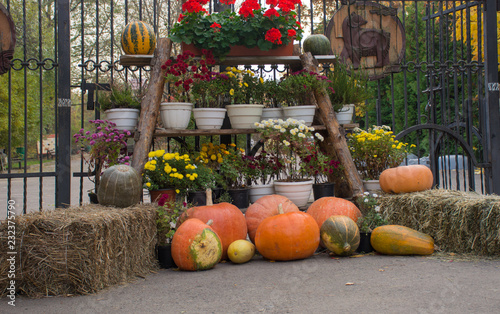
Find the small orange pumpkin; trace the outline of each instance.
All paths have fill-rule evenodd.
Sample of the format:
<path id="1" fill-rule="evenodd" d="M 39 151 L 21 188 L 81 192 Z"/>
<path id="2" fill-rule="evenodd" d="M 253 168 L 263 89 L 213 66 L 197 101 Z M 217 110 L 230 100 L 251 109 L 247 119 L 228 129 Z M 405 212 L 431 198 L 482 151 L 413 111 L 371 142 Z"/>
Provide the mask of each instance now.
<path id="1" fill-rule="evenodd" d="M 302 259 L 312 256 L 319 245 L 320 237 L 320 231 L 314 219 L 308 214 L 301 211 L 285 213 L 281 209 L 280 214 L 266 218 L 260 223 L 255 236 L 255 244 L 258 251 L 263 257 L 272 260 L 284 261 Z"/>
<path id="2" fill-rule="evenodd" d="M 220 239 L 215 231 L 208 225 L 198 219 L 194 218 L 185 221 L 176 231 L 172 239 L 171 254 L 176 265 L 182 270 L 187 270 L 191 271 L 200 270 L 204 270 L 212 268 L 220 261 L 222 254 L 222 247 Z"/>
<path id="3" fill-rule="evenodd" d="M 291 212 L 298 212 L 299 208 L 290 200 L 287 197 L 275 194 L 261 197 L 257 201 L 247 208 L 245 213 L 245 217 L 247 225 L 249 237 L 252 242 L 255 243 L 255 236 L 258 227 L 262 221 L 268 217 L 278 215 L 278 206 L 281 204 L 284 213 Z"/>
<path id="4" fill-rule="evenodd" d="M 380 186 L 383 191 L 387 193 L 401 193 L 416 192 L 431 189 L 433 184 L 433 175 L 431 170 L 426 165 L 411 165 L 407 166 L 401 166 L 384 170 L 379 177 Z"/>
<path id="5" fill-rule="evenodd" d="M 185 211 L 179 218 L 178 225 L 181 224 L 189 218 L 197 218 L 206 223 L 210 220 L 214 221 L 211 226 L 221 239 L 223 250 L 222 255 L 222 259 L 227 259 L 227 250 L 230 244 L 235 241 L 241 239 L 247 239 L 247 226 L 245 217 L 241 211 L 234 205 L 227 203 L 219 203 L 219 204 L 203 206 L 193 207 Z"/>
<path id="6" fill-rule="evenodd" d="M 334 215 L 341 215 L 346 216 L 350 218 L 355 222 L 357 222 L 358 218 L 362 216 L 361 212 L 355 204 L 347 200 L 341 198 L 333 197 L 324 197 L 317 200 L 311 204 L 307 211 L 316 221 L 320 229 L 326 219 Z"/>

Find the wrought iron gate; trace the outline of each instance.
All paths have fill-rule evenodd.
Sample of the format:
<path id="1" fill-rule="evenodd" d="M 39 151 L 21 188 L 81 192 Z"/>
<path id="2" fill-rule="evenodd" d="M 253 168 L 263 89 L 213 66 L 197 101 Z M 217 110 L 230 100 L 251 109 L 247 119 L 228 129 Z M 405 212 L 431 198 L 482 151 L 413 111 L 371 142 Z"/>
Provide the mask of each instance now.
<path id="1" fill-rule="evenodd" d="M 70 139 L 90 119 L 99 117 L 97 86 L 115 81 L 132 82 L 137 89 L 142 89 L 148 77 L 149 67 L 122 66 L 119 62 L 121 51 L 119 38 L 122 27 L 132 20 L 143 20 L 152 25 L 158 37 L 165 37 L 179 14 L 179 1 L 135 0 L 114 1 L 102 0 L 61 0 L 30 2 L 22 0 L 7 0 L 5 5 L 13 17 L 17 32 L 17 47 L 10 71 L 0 77 L 0 99 L 3 118 L 7 126 L 1 132 L 1 146 L 6 156 L 0 176 L 2 203 L 14 198 L 23 212 L 85 202 L 86 165 L 82 159 L 77 166 L 71 157 L 78 158 L 82 153 Z M 495 0 L 446 2 L 413 0 L 409 1 L 378 1 L 383 5 L 396 10 L 406 35 L 406 44 L 399 71 L 370 83 L 375 97 L 366 103 L 366 115 L 356 118 L 361 127 L 385 124 L 391 126 L 402 140 L 417 145 L 413 162 L 428 163 L 434 173 L 437 186 L 488 193 L 500 193 L 500 142 L 497 34 L 497 9 Z M 364 1 L 310 0 L 297 12 L 306 33 L 324 33 L 335 11 L 343 5 L 353 10 L 368 3 Z M 52 157 L 43 149 L 44 142 L 50 134 L 56 134 L 55 169 L 45 165 L 45 159 Z M 35 171 L 27 165 L 36 154 Z M 209 12 L 219 7 L 210 3 Z"/>

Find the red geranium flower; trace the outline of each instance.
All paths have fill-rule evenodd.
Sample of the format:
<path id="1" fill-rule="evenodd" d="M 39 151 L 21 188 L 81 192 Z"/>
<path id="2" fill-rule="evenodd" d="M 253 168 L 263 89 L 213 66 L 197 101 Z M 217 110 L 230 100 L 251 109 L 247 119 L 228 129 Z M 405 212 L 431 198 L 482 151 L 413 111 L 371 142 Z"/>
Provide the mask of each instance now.
<path id="1" fill-rule="evenodd" d="M 272 6 L 277 6 L 279 1 L 280 0 L 266 0 L 266 4 Z"/>
<path id="2" fill-rule="evenodd" d="M 265 39 L 266 40 L 271 42 L 275 44 L 282 44 L 281 38 L 282 36 L 281 32 L 277 29 L 276 28 L 272 28 L 266 32 Z"/>
<path id="3" fill-rule="evenodd" d="M 246 18 L 248 18 L 248 16 L 254 17 L 254 10 L 256 10 L 260 9 L 260 6 L 257 0 L 246 0 L 242 5 L 238 13 L 242 16 Z"/>
<path id="4" fill-rule="evenodd" d="M 271 18 L 272 16 L 279 17 L 279 14 L 277 10 L 273 7 L 269 8 L 263 15 L 266 17 Z"/>
<path id="5" fill-rule="evenodd" d="M 292 1 L 288 0 L 281 0 L 278 4 L 278 6 L 282 11 L 287 13 L 294 10 L 295 9 L 295 5 Z"/>
<path id="6" fill-rule="evenodd" d="M 221 3 L 228 5 L 234 4 L 235 2 L 235 0 L 220 0 Z"/>
<path id="7" fill-rule="evenodd" d="M 183 15 L 182 13 L 179 15 L 178 22 L 180 22 L 184 19 L 185 15 Z"/>
<path id="8" fill-rule="evenodd" d="M 296 31 L 292 29 L 288 30 L 288 35 L 289 37 L 293 37 L 296 36 Z"/>
<path id="9" fill-rule="evenodd" d="M 196 0 L 189 0 L 182 5 L 182 10 L 191 13 L 197 13 L 201 11 L 204 12 L 206 12 L 206 8 L 205 10 L 200 3 Z"/>
<path id="10" fill-rule="evenodd" d="M 215 22 L 210 26 L 214 31 L 215 32 L 219 32 L 222 26 L 219 24 Z"/>

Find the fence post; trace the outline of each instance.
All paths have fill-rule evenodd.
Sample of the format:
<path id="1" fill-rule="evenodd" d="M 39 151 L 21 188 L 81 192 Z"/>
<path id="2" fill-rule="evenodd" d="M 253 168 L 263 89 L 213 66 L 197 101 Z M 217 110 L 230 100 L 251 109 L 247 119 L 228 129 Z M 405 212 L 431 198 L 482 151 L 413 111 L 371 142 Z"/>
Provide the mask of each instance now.
<path id="1" fill-rule="evenodd" d="M 71 79 L 70 72 L 71 67 L 70 60 L 70 29 L 69 6 L 69 0 L 57 0 L 58 50 L 58 86 L 57 131 L 56 166 L 56 207 L 68 207 L 71 202 L 71 105 L 71 98 L 70 83 Z"/>

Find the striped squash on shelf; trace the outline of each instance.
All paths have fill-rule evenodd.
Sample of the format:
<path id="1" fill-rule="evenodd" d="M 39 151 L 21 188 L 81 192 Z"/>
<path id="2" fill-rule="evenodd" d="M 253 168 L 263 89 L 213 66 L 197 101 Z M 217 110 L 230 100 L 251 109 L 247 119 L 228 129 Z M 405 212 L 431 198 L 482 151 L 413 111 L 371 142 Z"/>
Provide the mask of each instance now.
<path id="1" fill-rule="evenodd" d="M 142 21 L 136 21 L 130 23 L 126 25 L 122 32 L 121 37 L 121 42 L 122 48 L 125 54 L 130 55 L 149 55 L 153 54 L 155 49 L 156 43 L 156 37 L 152 27 L 148 24 Z"/>

